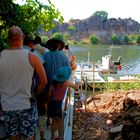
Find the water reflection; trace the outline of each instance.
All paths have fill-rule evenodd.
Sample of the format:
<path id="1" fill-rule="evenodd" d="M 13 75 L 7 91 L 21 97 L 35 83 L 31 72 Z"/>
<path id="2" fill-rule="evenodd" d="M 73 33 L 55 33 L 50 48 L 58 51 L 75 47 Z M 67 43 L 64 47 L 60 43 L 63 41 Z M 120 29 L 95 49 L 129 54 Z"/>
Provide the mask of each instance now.
<path id="1" fill-rule="evenodd" d="M 123 67 L 122 71 L 117 72 L 120 74 L 140 74 L 140 46 L 114 46 L 112 49 L 112 56 L 114 61 L 117 60 L 117 59 L 120 55 L 122 58 L 121 60 Z M 71 49 L 75 54 L 77 58 L 78 63 L 79 62 L 83 60 L 83 61 L 87 61 L 88 59 L 88 52 L 90 52 L 90 60 L 93 62 L 98 62 L 99 60 L 101 61 L 102 56 L 106 55 L 108 52 L 108 48 L 111 47 L 106 45 L 102 45 L 100 46 L 89 46 L 83 47 L 81 46 L 71 47 Z"/>

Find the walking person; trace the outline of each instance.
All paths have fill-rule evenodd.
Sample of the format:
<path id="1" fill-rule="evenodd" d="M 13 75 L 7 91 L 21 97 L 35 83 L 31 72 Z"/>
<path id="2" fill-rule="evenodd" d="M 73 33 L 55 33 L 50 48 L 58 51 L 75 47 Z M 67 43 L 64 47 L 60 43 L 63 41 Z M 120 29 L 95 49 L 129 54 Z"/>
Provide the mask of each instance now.
<path id="1" fill-rule="evenodd" d="M 68 59 L 64 53 L 62 52 L 62 48 L 63 49 L 65 45 L 64 42 L 58 39 L 53 38 L 49 40 L 48 40 L 46 44 L 46 48 L 47 47 L 49 51 L 44 54 L 43 56 L 45 63 L 44 61 L 44 66 L 48 81 L 47 85 L 46 83 L 45 91 L 48 97 L 48 95 L 49 89 L 52 81 L 53 79 L 53 77 L 57 72 L 60 67 L 68 66 L 70 69 L 70 64 Z M 49 117 L 50 110 L 49 106 L 49 102 L 47 101 L 48 106 L 48 110 L 47 115 L 48 113 L 48 119 Z M 47 121 L 48 126 L 50 123 L 49 118 Z"/>
<path id="2" fill-rule="evenodd" d="M 25 36 L 24 39 L 24 49 L 26 49 L 32 52 L 40 59 L 43 64 L 44 62 L 44 60 L 42 56 L 35 48 L 35 41 L 33 37 L 28 35 L 29 36 Z"/>
<path id="3" fill-rule="evenodd" d="M 63 50 L 63 51 L 68 58 L 70 63 L 71 67 L 72 70 L 76 70 L 77 66 L 76 65 L 76 58 L 72 51 L 70 50 L 69 45 L 65 45 L 64 49 Z"/>
<path id="4" fill-rule="evenodd" d="M 38 79 L 38 84 L 36 88 L 36 94 L 38 95 L 44 88 L 47 82 L 46 75 L 42 64 L 38 57 L 33 54 L 30 52 L 22 48 L 23 44 L 23 35 L 22 31 L 19 27 L 15 26 L 14 26 L 10 28 L 8 33 L 9 49 L 6 49 L 1 52 L 0 61 L 0 92 L 2 108 L 4 116 L 4 123 L 11 140 L 31 140 L 35 139 L 33 138 L 37 125 L 38 114 L 37 113 L 37 109 L 31 107 L 30 99 L 31 97 L 31 91 L 32 79 L 34 71 L 37 75 Z"/>
<path id="5" fill-rule="evenodd" d="M 53 77 L 57 72 L 60 67 L 62 67 L 66 66 L 70 67 L 70 63 L 68 59 L 64 53 L 62 52 L 62 48 L 63 49 L 65 45 L 64 42 L 58 39 L 53 38 L 53 39 L 48 40 L 46 44 L 46 47 L 50 50 L 43 55 L 43 56 L 45 63 L 44 61 L 44 66 L 48 80 L 48 82 L 46 86 L 47 92 L 49 88 L 52 81 Z"/>
<path id="6" fill-rule="evenodd" d="M 45 92 L 42 93 L 37 96 L 37 102 L 38 116 L 38 127 L 40 134 L 40 140 L 45 140 L 44 136 L 45 138 L 44 133 L 46 125 L 47 110 L 47 97 Z"/>
<path id="7" fill-rule="evenodd" d="M 51 87 L 50 85 L 49 94 L 49 98 L 51 103 L 50 104 L 50 110 L 51 108 L 50 117 L 52 118 L 52 122 L 51 131 L 52 135 L 51 139 L 54 140 L 55 140 L 55 130 L 58 130 L 58 134 L 59 134 L 57 138 L 57 139 L 62 140 L 62 104 L 63 100 L 66 90 L 67 86 L 69 86 L 76 89 L 78 88 L 77 85 L 74 84 L 68 81 L 71 75 L 71 69 L 68 67 L 61 67 L 60 69 L 59 67 L 57 74 L 53 76 L 53 79 Z"/>
<path id="8" fill-rule="evenodd" d="M 35 40 L 34 44 L 35 42 L 35 47 L 36 51 L 37 51 L 42 55 L 44 55 L 47 50 L 46 48 L 41 45 L 42 43 L 41 37 L 40 36 L 36 36 L 34 42 Z"/>

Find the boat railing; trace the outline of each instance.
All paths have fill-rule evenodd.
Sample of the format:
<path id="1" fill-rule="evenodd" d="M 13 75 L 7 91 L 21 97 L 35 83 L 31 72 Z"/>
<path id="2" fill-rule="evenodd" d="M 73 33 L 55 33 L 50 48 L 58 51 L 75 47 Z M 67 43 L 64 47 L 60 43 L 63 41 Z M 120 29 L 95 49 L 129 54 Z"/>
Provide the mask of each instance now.
<path id="1" fill-rule="evenodd" d="M 62 106 L 62 139 L 65 140 L 66 140 L 67 136 L 66 138 L 67 132 L 68 131 L 70 131 L 67 129 L 71 128 L 72 131 L 72 120 L 73 114 L 72 109 L 73 111 L 72 106 L 72 104 L 71 103 L 73 99 L 72 98 L 72 92 L 73 90 L 69 87 L 67 87 L 66 90 L 65 95 L 63 99 Z M 71 134 L 72 136 L 72 133 Z"/>

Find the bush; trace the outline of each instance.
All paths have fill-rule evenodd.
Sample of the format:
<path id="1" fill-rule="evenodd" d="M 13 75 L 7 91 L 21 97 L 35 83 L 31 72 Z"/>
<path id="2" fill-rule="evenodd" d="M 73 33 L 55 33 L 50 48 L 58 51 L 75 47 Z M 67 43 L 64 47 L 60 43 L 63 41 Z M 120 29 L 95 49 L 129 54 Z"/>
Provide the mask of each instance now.
<path id="1" fill-rule="evenodd" d="M 108 18 L 108 13 L 105 11 L 97 11 L 92 15 L 96 16 L 100 16 L 101 17 L 105 20 L 109 19 Z"/>
<path id="2" fill-rule="evenodd" d="M 125 35 L 124 39 L 125 43 L 129 44 L 130 40 L 129 41 L 129 36 L 127 35 Z"/>
<path id="3" fill-rule="evenodd" d="M 90 43 L 89 40 L 90 39 L 84 38 L 86 39 L 82 39 L 80 42 L 81 45 L 86 45 Z"/>
<path id="4" fill-rule="evenodd" d="M 94 35 L 90 35 L 89 38 L 91 44 L 98 44 L 100 39 L 99 38 L 98 36 Z"/>
<path id="5" fill-rule="evenodd" d="M 130 34 L 129 37 L 129 41 L 130 39 L 129 43 L 132 45 L 138 44 L 137 43 L 137 36 L 134 34 Z"/>
<path id="6" fill-rule="evenodd" d="M 114 44 L 118 44 L 119 40 L 118 36 L 115 34 L 113 34 L 111 38 L 112 43 Z"/>
<path id="7" fill-rule="evenodd" d="M 46 43 L 48 39 L 48 37 L 46 36 L 41 36 L 42 43 Z"/>
<path id="8" fill-rule="evenodd" d="M 70 25 L 69 27 L 68 25 L 68 30 L 71 31 L 75 31 L 76 29 L 76 27 L 72 25 Z"/>
<path id="9" fill-rule="evenodd" d="M 69 38 L 69 34 L 68 33 L 64 33 L 63 37 L 65 42 L 67 43 Z"/>
<path id="10" fill-rule="evenodd" d="M 64 36 L 60 33 L 57 32 L 53 34 L 52 38 L 56 38 L 61 40 L 64 41 Z"/>
<path id="11" fill-rule="evenodd" d="M 8 44 L 6 40 L 7 39 L 4 39 L 0 37 L 0 52 L 5 49 L 8 48 Z"/>
<path id="12" fill-rule="evenodd" d="M 137 35 L 137 43 L 140 43 L 140 35 Z"/>

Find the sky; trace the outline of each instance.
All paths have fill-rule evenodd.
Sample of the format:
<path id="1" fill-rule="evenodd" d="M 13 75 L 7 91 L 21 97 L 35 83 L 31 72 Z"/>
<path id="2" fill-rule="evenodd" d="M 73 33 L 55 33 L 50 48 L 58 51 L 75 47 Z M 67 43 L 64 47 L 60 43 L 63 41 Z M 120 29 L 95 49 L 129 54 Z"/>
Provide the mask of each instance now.
<path id="1" fill-rule="evenodd" d="M 135 20 L 140 22 L 140 0 L 51 0 L 51 1 L 59 10 L 64 18 L 64 21 L 69 21 L 69 19 L 84 19 L 90 17 L 95 11 L 99 11 L 102 10 L 108 12 L 108 17 L 111 18 L 119 18 L 117 17 L 124 18 L 128 18 L 130 17 Z M 47 0 L 39 0 L 45 4 Z M 22 0 L 17 0 L 20 1 Z"/>

